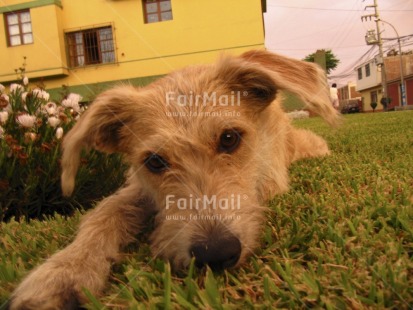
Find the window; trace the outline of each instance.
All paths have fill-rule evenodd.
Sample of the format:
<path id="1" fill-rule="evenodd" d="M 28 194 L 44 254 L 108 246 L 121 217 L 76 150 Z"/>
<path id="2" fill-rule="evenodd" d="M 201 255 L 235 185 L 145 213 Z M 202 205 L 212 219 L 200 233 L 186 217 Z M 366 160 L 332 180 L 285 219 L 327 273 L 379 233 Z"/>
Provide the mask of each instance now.
<path id="1" fill-rule="evenodd" d="M 367 64 L 365 65 L 366 77 L 370 76 L 370 64 Z"/>
<path id="2" fill-rule="evenodd" d="M 171 1 L 169 0 L 143 0 L 143 7 L 144 11 L 145 23 L 151 23 L 164 21 L 171 20 L 173 19 L 172 12 Z"/>
<path id="3" fill-rule="evenodd" d="M 112 28 L 110 27 L 103 27 L 101 28 L 97 28 L 74 32 L 66 33 L 66 36 L 68 45 L 69 63 L 70 67 L 79 67 L 87 65 L 111 63 L 115 62 L 115 55 Z"/>
<path id="4" fill-rule="evenodd" d="M 23 11 L 13 12 L 4 14 L 5 18 L 6 30 L 8 46 L 15 46 L 29 44 L 33 43 L 33 37 L 31 21 L 30 12 L 28 9 Z"/>
<path id="5" fill-rule="evenodd" d="M 361 80 L 362 78 L 362 68 L 358 68 L 357 72 L 358 70 L 358 80 Z"/>

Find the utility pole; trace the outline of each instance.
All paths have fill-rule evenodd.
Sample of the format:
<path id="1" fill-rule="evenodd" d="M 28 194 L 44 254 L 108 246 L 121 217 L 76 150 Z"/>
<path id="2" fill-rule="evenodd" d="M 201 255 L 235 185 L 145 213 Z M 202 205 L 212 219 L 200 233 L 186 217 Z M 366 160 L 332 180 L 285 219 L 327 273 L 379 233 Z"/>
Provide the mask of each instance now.
<path id="1" fill-rule="evenodd" d="M 403 57 L 401 45 L 401 39 L 397 30 L 392 24 L 383 20 L 379 20 L 385 23 L 392 27 L 395 32 L 397 37 L 399 53 L 400 63 L 400 83 L 401 105 L 402 107 L 407 105 L 407 101 L 405 88 L 404 75 L 404 70 Z"/>
<path id="2" fill-rule="evenodd" d="M 374 14 L 364 15 L 361 18 L 362 21 L 367 19 L 371 20 L 373 17 L 376 24 L 377 40 L 373 41 L 368 41 L 367 44 L 377 44 L 379 48 L 379 57 L 377 63 L 381 68 L 382 100 L 382 104 L 385 103 L 385 108 L 386 110 L 388 105 L 387 86 L 387 78 L 385 65 L 383 51 L 383 44 L 381 36 L 380 25 L 380 19 L 378 7 L 377 0 L 374 0 L 374 5 L 367 5 L 364 9 L 370 8 L 374 8 L 375 12 Z M 368 39 L 366 35 L 366 41 Z"/>

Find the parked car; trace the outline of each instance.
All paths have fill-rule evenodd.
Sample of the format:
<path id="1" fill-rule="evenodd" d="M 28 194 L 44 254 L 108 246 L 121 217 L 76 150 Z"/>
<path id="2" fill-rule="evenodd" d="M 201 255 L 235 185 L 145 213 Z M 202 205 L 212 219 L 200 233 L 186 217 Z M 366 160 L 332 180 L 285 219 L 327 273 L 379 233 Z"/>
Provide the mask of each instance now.
<path id="1" fill-rule="evenodd" d="M 362 105 L 361 101 L 359 100 L 349 100 L 342 104 L 341 112 L 342 114 L 357 113 L 362 111 L 361 105 Z"/>

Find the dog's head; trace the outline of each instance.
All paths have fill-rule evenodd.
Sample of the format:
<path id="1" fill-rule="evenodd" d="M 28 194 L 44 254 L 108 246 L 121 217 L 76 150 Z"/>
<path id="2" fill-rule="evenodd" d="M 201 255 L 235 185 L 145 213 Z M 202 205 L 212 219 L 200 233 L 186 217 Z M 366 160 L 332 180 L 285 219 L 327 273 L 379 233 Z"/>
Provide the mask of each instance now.
<path id="1" fill-rule="evenodd" d="M 250 51 L 238 57 L 223 56 L 216 64 L 190 67 L 170 74 L 146 87 L 139 89 L 129 86 L 119 86 L 100 95 L 65 138 L 64 143 L 62 185 L 63 191 L 67 196 L 72 192 L 81 150 L 85 148 L 94 148 L 108 153 L 117 152 L 124 154 L 132 170 L 131 182 L 140 182 L 142 194 L 154 201 L 157 213 L 156 227 L 152 237 L 153 254 L 169 259 L 178 269 L 187 266 L 193 255 L 199 265 L 206 264 L 217 270 L 239 265 L 252 250 L 257 247 L 260 232 L 264 222 L 263 205 L 273 195 L 288 189 L 287 167 L 290 162 L 288 134 L 290 125 L 279 104 L 280 90 L 288 90 L 298 95 L 314 111 L 320 114 L 332 124 L 336 118 L 336 113 L 330 103 L 328 89 L 324 72 L 315 65 L 287 58 L 262 51 Z"/>

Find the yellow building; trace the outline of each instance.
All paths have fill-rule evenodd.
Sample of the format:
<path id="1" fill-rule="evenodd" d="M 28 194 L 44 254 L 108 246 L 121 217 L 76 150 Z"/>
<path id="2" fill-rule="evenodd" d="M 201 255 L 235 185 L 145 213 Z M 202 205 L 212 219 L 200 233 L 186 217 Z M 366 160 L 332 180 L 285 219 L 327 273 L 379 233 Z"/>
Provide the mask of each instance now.
<path id="1" fill-rule="evenodd" d="M 222 51 L 237 54 L 250 49 L 264 47 L 263 11 L 266 1 L 258 0 L 88 0 L 37 0 L 33 1 L 13 0 L 2 0 L 0 4 L 0 12 L 3 20 L 0 24 L 0 83 L 5 84 L 17 80 L 18 75 L 16 71 L 25 63 L 25 73 L 31 81 L 41 80 L 52 95 L 56 95 L 65 84 L 71 91 L 79 93 L 86 99 L 91 98 L 110 84 L 122 81 L 126 81 L 136 85 L 144 85 L 161 75 L 190 64 L 212 62 Z"/>

